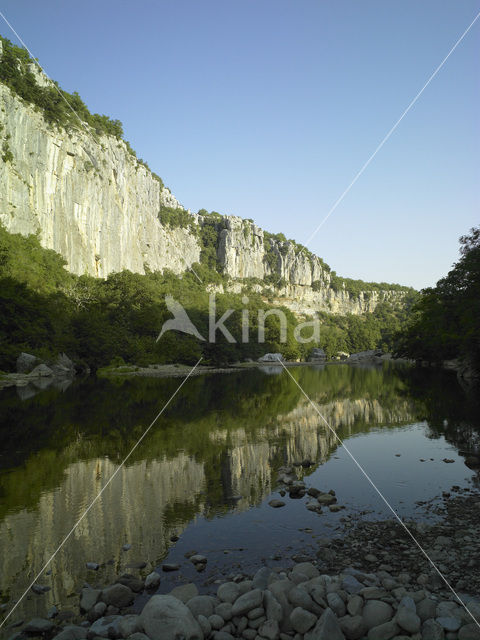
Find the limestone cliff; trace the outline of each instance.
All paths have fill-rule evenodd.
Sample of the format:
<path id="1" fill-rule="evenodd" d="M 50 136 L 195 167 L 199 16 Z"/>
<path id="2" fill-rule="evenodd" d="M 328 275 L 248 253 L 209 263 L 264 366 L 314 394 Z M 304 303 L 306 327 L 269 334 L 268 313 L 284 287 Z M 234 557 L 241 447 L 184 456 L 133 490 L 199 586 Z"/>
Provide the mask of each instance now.
<path id="1" fill-rule="evenodd" d="M 87 273 L 99 277 L 125 269 L 140 273 L 168 268 L 179 275 L 201 259 L 201 228 L 207 223 L 203 216 L 191 213 L 191 223 L 183 226 L 161 224 L 161 208 L 184 209 L 154 174 L 136 158 L 124 141 L 112 135 L 100 134 L 87 125 L 66 129 L 49 124 L 40 110 L 20 97 L 6 85 L 0 83 L 0 146 L 2 153 L 0 168 L 0 222 L 9 232 L 38 235 L 43 246 L 55 250 L 65 258 L 69 270 L 77 274 Z M 229 289 L 239 288 L 245 279 L 255 279 L 259 291 L 276 285 L 278 301 L 300 314 L 320 310 L 338 313 L 360 313 L 373 310 L 380 300 L 398 298 L 398 292 L 382 290 L 351 296 L 348 291 L 332 287 L 330 270 L 319 257 L 302 250 L 294 243 L 273 238 L 252 222 L 233 216 L 219 216 L 215 226 L 217 233 L 217 257 L 219 269 L 231 279 Z M 49 82 L 30 64 L 34 80 L 40 85 Z"/>

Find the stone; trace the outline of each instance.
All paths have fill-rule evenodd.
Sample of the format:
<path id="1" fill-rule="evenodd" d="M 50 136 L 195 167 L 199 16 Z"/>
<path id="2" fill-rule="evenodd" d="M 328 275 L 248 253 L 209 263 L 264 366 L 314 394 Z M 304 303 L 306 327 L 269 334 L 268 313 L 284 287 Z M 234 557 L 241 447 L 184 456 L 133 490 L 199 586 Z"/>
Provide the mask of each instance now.
<path id="1" fill-rule="evenodd" d="M 178 564 L 174 563 L 164 563 L 162 566 L 162 570 L 165 572 L 171 572 L 178 571 L 180 567 Z"/>
<path id="2" fill-rule="evenodd" d="M 266 589 L 268 585 L 270 576 L 272 572 L 268 567 L 261 567 L 255 574 L 252 583 L 253 588 Z"/>
<path id="3" fill-rule="evenodd" d="M 54 627 L 54 623 L 50 620 L 45 619 L 41 618 L 33 618 L 27 623 L 23 629 L 26 633 L 31 634 L 37 634 L 42 635 L 50 632 Z"/>
<path id="4" fill-rule="evenodd" d="M 321 616 L 313 629 L 304 634 L 304 640 L 346 640 L 338 621 L 331 609 L 327 608 Z"/>
<path id="5" fill-rule="evenodd" d="M 311 596 L 303 589 L 295 585 L 288 593 L 288 599 L 294 607 L 301 607 L 306 609 L 310 609 L 313 603 Z"/>
<path id="6" fill-rule="evenodd" d="M 240 595 L 240 589 L 237 583 L 231 582 L 227 582 L 219 586 L 217 592 L 217 596 L 221 601 L 233 603 Z"/>
<path id="7" fill-rule="evenodd" d="M 293 567 L 292 572 L 305 574 L 309 579 L 312 579 L 319 576 L 320 574 L 319 570 L 310 562 L 299 562 Z"/>
<path id="8" fill-rule="evenodd" d="M 268 504 L 272 507 L 275 508 L 280 508 L 284 506 L 285 506 L 286 503 L 284 501 L 277 499 L 271 499 Z"/>
<path id="9" fill-rule="evenodd" d="M 480 628 L 476 623 L 471 623 L 462 627 L 459 631 L 458 636 L 458 640 L 480 640 Z"/>
<path id="10" fill-rule="evenodd" d="M 329 606 L 337 617 L 343 617 L 346 613 L 346 607 L 344 602 L 340 596 L 336 593 L 328 593 L 326 597 Z"/>
<path id="11" fill-rule="evenodd" d="M 136 632 L 134 633 L 128 637 L 128 640 L 149 640 L 148 636 L 141 632 Z"/>
<path id="12" fill-rule="evenodd" d="M 159 585 L 161 580 L 160 575 L 156 572 L 154 571 L 147 575 L 147 576 L 145 580 L 145 589 L 150 590 L 156 589 Z"/>
<path id="13" fill-rule="evenodd" d="M 404 630 L 412 634 L 416 633 L 420 631 L 421 625 L 421 620 L 419 616 L 411 609 L 406 606 L 400 606 L 397 612 L 395 619 L 396 623 Z"/>
<path id="14" fill-rule="evenodd" d="M 90 611 L 95 605 L 98 601 L 101 595 L 102 591 L 98 589 L 86 588 L 81 589 L 80 605 L 80 609 L 85 612 Z"/>
<path id="15" fill-rule="evenodd" d="M 206 564 L 207 562 L 207 557 L 203 555 L 197 554 L 194 555 L 190 557 L 190 561 L 194 564 Z"/>
<path id="16" fill-rule="evenodd" d="M 147 636 L 152 640 L 175 640 L 181 636 L 186 640 L 203 640 L 204 635 L 201 627 L 192 614 L 191 610 L 177 598 L 169 595 L 154 595 L 146 604 L 140 615 L 140 621 Z"/>
<path id="17" fill-rule="evenodd" d="M 187 601 L 186 605 L 195 617 L 198 617 L 198 615 L 202 615 L 208 618 L 214 614 L 215 607 L 216 605 L 216 601 L 214 597 L 206 595 L 196 595 Z"/>
<path id="18" fill-rule="evenodd" d="M 310 612 L 298 606 L 299 607 L 294 608 L 290 615 L 290 621 L 292 626 L 295 631 L 301 634 L 305 633 L 314 626 L 317 621 L 317 617 Z"/>
<path id="19" fill-rule="evenodd" d="M 21 352 L 16 361 L 16 369 L 17 373 L 23 373 L 25 374 L 30 373 L 39 362 L 37 357 L 27 353 Z"/>
<path id="20" fill-rule="evenodd" d="M 444 629 L 439 623 L 432 619 L 429 619 L 423 623 L 422 628 L 422 640 L 444 640 L 445 636 Z"/>
<path id="21" fill-rule="evenodd" d="M 363 588 L 364 590 L 364 585 L 360 582 L 353 576 L 347 574 L 342 581 L 342 589 L 346 591 L 347 593 L 351 594 L 355 594 L 359 593 Z"/>
<path id="22" fill-rule="evenodd" d="M 59 610 L 58 612 L 58 608 L 54 605 L 48 610 L 47 614 L 47 618 L 49 619 L 53 619 L 58 616 Z"/>
<path id="23" fill-rule="evenodd" d="M 247 613 L 247 617 L 249 620 L 253 620 L 258 618 L 264 615 L 265 611 L 263 607 L 257 607 L 253 609 L 252 609 Z"/>
<path id="24" fill-rule="evenodd" d="M 54 636 L 56 640 L 84 640 L 87 636 L 88 633 L 86 628 L 75 625 L 68 625 L 63 628 L 62 631 Z"/>
<path id="25" fill-rule="evenodd" d="M 363 610 L 364 602 L 361 596 L 355 595 L 348 599 L 347 606 L 347 610 L 350 615 L 353 616 L 361 615 Z"/>
<path id="26" fill-rule="evenodd" d="M 229 633 L 225 631 L 222 630 L 214 632 L 213 636 L 213 640 L 234 640 L 234 637 Z"/>
<path id="27" fill-rule="evenodd" d="M 281 353 L 267 353 L 259 358 L 258 357 L 258 362 L 273 362 L 284 361 L 284 358 Z"/>
<path id="28" fill-rule="evenodd" d="M 347 640 L 357 640 L 363 637 L 367 631 L 367 629 L 362 617 L 363 616 L 358 615 L 354 616 L 346 615 L 339 620 L 340 625 L 343 632 Z"/>
<path id="29" fill-rule="evenodd" d="M 125 573 L 117 578 L 115 582 L 119 584 L 126 586 L 136 593 L 143 591 L 144 587 L 144 581 L 137 577 L 131 574 Z"/>
<path id="30" fill-rule="evenodd" d="M 101 602 L 97 602 L 91 611 L 95 611 L 96 618 L 102 617 L 105 613 L 107 608 L 107 605 L 103 602 L 99 601 Z"/>
<path id="31" fill-rule="evenodd" d="M 38 365 L 28 374 L 28 376 L 33 378 L 38 377 L 40 378 L 45 377 L 53 377 L 53 370 L 43 363 Z"/>
<path id="32" fill-rule="evenodd" d="M 461 621 L 460 618 L 443 616 L 444 617 L 437 617 L 436 622 L 441 625 L 444 630 L 453 632 L 458 631 L 461 625 Z"/>
<path id="33" fill-rule="evenodd" d="M 215 606 L 214 613 L 220 616 L 227 622 L 232 619 L 232 604 L 227 602 L 222 602 Z"/>
<path id="34" fill-rule="evenodd" d="M 119 625 L 123 616 L 115 615 L 103 617 L 94 622 L 90 627 L 88 633 L 88 637 L 93 637 L 98 636 L 107 638 L 120 636 Z"/>
<path id="35" fill-rule="evenodd" d="M 293 607 L 288 599 L 288 592 L 295 586 L 290 580 L 280 580 L 270 584 L 269 589 L 275 598 L 280 604 L 282 608 L 282 631 L 289 631 L 291 627 L 289 617 L 294 607 Z"/>
<path id="36" fill-rule="evenodd" d="M 381 624 L 370 629 L 367 636 L 368 640 L 389 640 L 397 636 L 400 631 L 400 629 L 396 623 L 392 620 Z"/>
<path id="37" fill-rule="evenodd" d="M 334 503 L 337 501 L 336 497 L 331 495 L 332 494 L 325 493 L 320 495 L 317 498 L 318 503 L 321 505 L 329 505 Z"/>
<path id="38" fill-rule="evenodd" d="M 122 617 L 118 625 L 118 629 L 120 633 L 122 638 L 128 638 L 135 633 L 143 631 L 143 627 L 139 615 L 129 614 Z"/>
<path id="39" fill-rule="evenodd" d="M 212 630 L 211 624 L 210 623 L 206 617 L 201 614 L 197 616 L 197 620 L 202 629 L 204 636 L 204 637 L 208 637 L 210 634 Z"/>
<path id="40" fill-rule="evenodd" d="M 98 570 L 100 565 L 98 563 L 94 562 L 88 562 L 86 563 L 86 567 L 88 570 L 92 570 L 96 571 Z"/>
<path id="41" fill-rule="evenodd" d="M 198 595 L 198 589 L 195 584 L 191 583 L 185 585 L 181 585 L 174 588 L 168 594 L 177 598 L 184 603 L 186 603 L 191 599 Z"/>
<path id="42" fill-rule="evenodd" d="M 262 605 L 263 599 L 263 594 L 262 590 L 258 589 L 254 589 L 249 591 L 238 597 L 234 603 L 233 602 L 232 615 L 235 616 L 242 615 L 253 609 Z"/>
<path id="43" fill-rule="evenodd" d="M 217 614 L 213 614 L 208 617 L 208 621 L 211 626 L 212 630 L 219 630 L 224 626 L 225 622 L 223 618 Z"/>
<path id="44" fill-rule="evenodd" d="M 429 619 L 436 617 L 436 613 L 437 603 L 429 598 L 425 598 L 416 604 L 416 613 L 420 618 L 422 622 L 424 622 Z"/>
<path id="45" fill-rule="evenodd" d="M 103 590 L 102 589 L 101 598 L 107 605 L 112 605 L 120 609 L 128 606 L 134 601 L 134 595 L 130 588 L 124 585 L 117 583 Z"/>
<path id="46" fill-rule="evenodd" d="M 262 638 L 266 638 L 268 640 L 277 640 L 279 637 L 279 626 L 277 621 L 273 620 L 267 620 L 259 627 L 258 632 Z"/>
<path id="47" fill-rule="evenodd" d="M 248 625 L 251 628 L 255 629 L 259 629 L 262 624 L 266 621 L 266 616 L 263 615 L 252 620 L 249 620 Z"/>
<path id="48" fill-rule="evenodd" d="M 376 626 L 378 626 L 390 620 L 393 616 L 393 610 L 391 606 L 383 601 L 375 600 L 370 600 L 365 603 L 362 614 L 364 620 L 366 625 L 369 630 Z"/>
<path id="49" fill-rule="evenodd" d="M 264 595 L 264 600 L 263 602 L 266 613 L 267 619 L 275 620 L 279 622 L 282 620 L 283 615 L 282 606 L 270 590 L 265 590 Z"/>

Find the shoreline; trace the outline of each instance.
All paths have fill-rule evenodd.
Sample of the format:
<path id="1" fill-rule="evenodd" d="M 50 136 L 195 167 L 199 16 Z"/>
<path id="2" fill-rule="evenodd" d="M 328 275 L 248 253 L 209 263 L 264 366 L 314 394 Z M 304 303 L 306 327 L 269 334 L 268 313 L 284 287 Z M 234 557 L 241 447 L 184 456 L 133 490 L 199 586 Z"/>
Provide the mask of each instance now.
<path id="1" fill-rule="evenodd" d="M 437 523 L 407 522 L 409 528 L 469 609 L 468 613 L 397 521 L 391 520 L 374 521 L 345 519 L 342 537 L 316 539 L 315 550 L 291 555 L 286 541 L 285 553 L 276 556 L 277 566 L 272 566 L 272 558 L 245 572 L 233 565 L 223 575 L 209 569 L 212 558 L 195 551 L 186 553 L 184 561 L 176 565 L 165 562 L 147 575 L 142 562 L 134 563 L 110 585 L 101 584 L 92 565 L 92 580 L 81 588 L 67 609 L 54 607 L 45 613 L 46 617 L 20 621 L 14 614 L 4 627 L 12 640 L 23 640 L 32 636 L 62 640 L 78 640 L 98 638 L 141 640 L 174 640 L 176 632 L 192 640 L 229 640 L 234 637 L 249 640 L 382 640 L 388 638 L 456 638 L 460 640 L 478 640 L 480 631 L 470 614 L 480 623 L 480 575 L 477 569 L 480 553 L 477 536 L 480 519 L 480 489 L 453 488 L 442 495 L 443 505 L 436 507 L 442 519 Z M 195 566 L 198 578 L 189 580 L 180 574 L 184 566 Z M 36 584 L 32 589 L 34 598 L 40 598 L 49 587 Z M 167 576 L 179 576 L 175 582 L 167 582 Z M 3 612 L 7 614 L 9 607 L 2 605 Z"/>
<path id="2" fill-rule="evenodd" d="M 144 367 L 133 365 L 108 366 L 97 369 L 95 376 L 99 378 L 118 378 L 137 377 L 160 378 L 175 378 L 212 374 L 224 374 L 255 370 L 266 370 L 273 368 L 313 367 L 338 365 L 361 366 L 381 366 L 385 362 L 401 364 L 412 364 L 412 362 L 402 358 L 394 358 L 389 354 L 356 358 L 356 353 L 348 358 L 341 359 L 302 361 L 284 361 L 280 362 L 276 360 L 261 362 L 245 362 L 222 366 L 198 365 L 193 372 L 191 366 L 179 363 L 169 364 L 155 364 Z M 0 372 L 0 390 L 14 386 L 19 387 L 26 387 L 31 384 L 35 386 L 40 390 L 59 384 L 70 383 L 83 376 L 63 376 L 59 377 L 42 374 L 33 375 L 29 373 Z"/>

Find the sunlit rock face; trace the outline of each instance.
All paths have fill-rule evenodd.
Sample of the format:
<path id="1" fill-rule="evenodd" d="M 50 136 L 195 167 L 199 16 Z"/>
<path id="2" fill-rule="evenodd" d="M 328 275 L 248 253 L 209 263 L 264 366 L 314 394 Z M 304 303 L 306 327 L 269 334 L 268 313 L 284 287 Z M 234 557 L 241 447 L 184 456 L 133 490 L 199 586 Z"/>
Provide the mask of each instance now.
<path id="1" fill-rule="evenodd" d="M 125 268 L 143 274 L 146 268 L 162 270 L 166 267 L 179 274 L 199 259 L 200 251 L 197 239 L 186 229 L 164 229 L 158 217 L 161 206 L 181 207 L 177 201 L 128 151 L 125 143 L 107 135 L 93 137 L 89 131 L 73 130 L 69 132 L 49 126 L 38 111 L 12 94 L 6 86 L 0 84 L 0 137 L 7 140 L 14 159 L 0 164 L 0 222 L 10 231 L 25 234 L 38 233 L 43 246 L 59 252 L 67 261 L 69 270 L 77 274 L 85 273 L 102 277 Z"/>
<path id="2" fill-rule="evenodd" d="M 8 87 L 0 84 L 0 145 L 11 152 L 13 158 L 0 164 L 0 222 L 8 231 L 25 235 L 37 233 L 43 246 L 56 251 L 64 257 L 71 272 L 102 277 L 126 269 L 137 273 L 168 269 L 180 275 L 201 259 L 200 227 L 205 223 L 203 217 L 193 213 L 190 228 L 162 225 L 158 216 L 162 206 L 183 210 L 182 204 L 129 152 L 125 143 L 112 136 L 95 134 L 89 127 L 66 130 L 49 125 L 38 110 L 12 93 Z M 283 242 L 269 236 L 253 222 L 234 216 L 222 216 L 217 225 L 217 256 L 219 267 L 236 284 L 248 278 L 257 278 L 259 291 L 264 289 L 263 280 L 269 276 L 278 277 L 279 299 L 275 302 L 288 306 L 294 313 L 307 314 L 320 310 L 335 313 L 361 313 L 374 310 L 379 302 L 401 298 L 401 294 L 393 291 L 378 291 L 360 294 L 356 299 L 346 291 L 335 291 L 330 285 L 330 272 L 319 258 L 288 241 Z M 45 85 L 51 82 L 33 65 L 32 70 L 38 84 Z"/>

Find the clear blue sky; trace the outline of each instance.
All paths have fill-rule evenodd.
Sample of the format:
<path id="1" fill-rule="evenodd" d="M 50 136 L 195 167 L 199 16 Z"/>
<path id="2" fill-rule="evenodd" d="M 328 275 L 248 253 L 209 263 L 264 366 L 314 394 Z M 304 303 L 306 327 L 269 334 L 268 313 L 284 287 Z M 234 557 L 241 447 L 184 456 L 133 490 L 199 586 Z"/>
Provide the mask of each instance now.
<path id="1" fill-rule="evenodd" d="M 126 138 L 188 209 L 203 208 L 254 219 L 261 227 L 304 243 L 370 154 L 478 12 L 480 0 L 363 0 L 251 0 L 85 1 L 79 4 L 62 0 L 3 0 L 1 9 L 51 76 L 69 91 L 77 90 L 91 109 L 123 121 Z M 479 221 L 479 72 L 480 18 L 405 119 L 309 246 L 341 275 L 409 284 L 418 288 L 432 285 L 447 272 L 458 255 L 458 237 Z M 16 41 L 3 22 L 0 33 Z"/>

